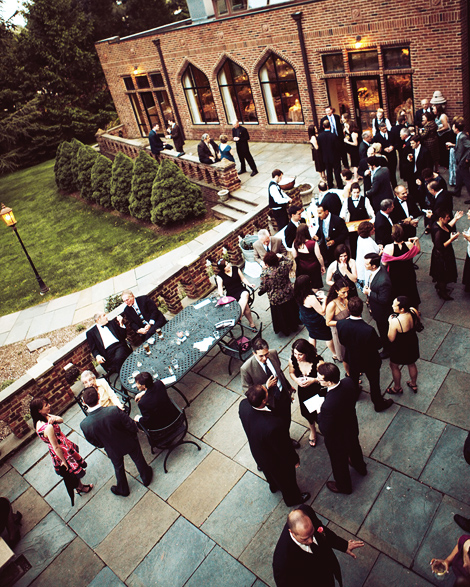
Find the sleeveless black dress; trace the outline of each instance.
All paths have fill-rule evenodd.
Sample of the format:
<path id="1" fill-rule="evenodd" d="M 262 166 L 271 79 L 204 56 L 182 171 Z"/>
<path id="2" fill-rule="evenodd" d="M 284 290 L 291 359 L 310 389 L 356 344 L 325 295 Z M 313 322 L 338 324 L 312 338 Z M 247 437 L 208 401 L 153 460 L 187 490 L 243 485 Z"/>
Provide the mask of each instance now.
<path id="1" fill-rule="evenodd" d="M 318 413 L 314 412 L 310 413 L 305 406 L 303 402 L 309 399 L 315 395 L 325 397 L 327 390 L 318 383 L 316 382 L 304 387 L 298 386 L 298 392 L 301 415 L 311 424 L 317 421 Z M 304 375 L 300 370 L 297 359 L 292 355 L 291 359 L 294 370 L 295 377 L 303 377 Z M 317 356 L 317 363 L 313 364 L 308 377 L 317 377 L 317 367 L 318 361 L 322 359 Z"/>
<path id="2" fill-rule="evenodd" d="M 238 269 L 232 266 L 232 276 L 227 275 L 224 271 L 220 271 L 219 275 L 222 280 L 224 287 L 225 287 L 227 296 L 235 298 L 238 302 L 245 288 L 243 284 L 238 273 Z"/>
<path id="3" fill-rule="evenodd" d="M 419 358 L 419 343 L 417 334 L 414 327 L 406 332 L 398 332 L 395 339 L 390 346 L 390 361 L 398 365 L 409 365 L 415 363 Z"/>
<path id="4" fill-rule="evenodd" d="M 392 286 L 392 294 L 393 298 L 400 296 L 407 296 L 411 306 L 417 308 L 420 303 L 420 298 L 417 285 L 416 273 L 413 264 L 413 259 L 401 261 L 393 261 L 388 264 L 390 278 Z M 409 250 L 405 244 L 401 250 L 398 244 L 394 244 L 393 257 L 399 257 Z"/>

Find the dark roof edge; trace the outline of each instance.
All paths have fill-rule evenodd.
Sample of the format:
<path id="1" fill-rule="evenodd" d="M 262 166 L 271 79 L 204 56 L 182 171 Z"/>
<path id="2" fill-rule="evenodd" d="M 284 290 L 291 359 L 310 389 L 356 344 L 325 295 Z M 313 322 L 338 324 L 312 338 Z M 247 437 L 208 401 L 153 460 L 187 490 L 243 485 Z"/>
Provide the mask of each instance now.
<path id="1" fill-rule="evenodd" d="M 116 36 L 105 39 L 100 40 L 95 42 L 95 46 L 102 43 L 117 43 L 123 41 L 132 40 L 143 37 L 154 35 L 163 32 L 165 32 L 187 26 L 192 24 L 192 20 L 189 18 L 184 20 L 175 22 L 142 32 L 137 33 L 121 38 L 118 36 Z"/>

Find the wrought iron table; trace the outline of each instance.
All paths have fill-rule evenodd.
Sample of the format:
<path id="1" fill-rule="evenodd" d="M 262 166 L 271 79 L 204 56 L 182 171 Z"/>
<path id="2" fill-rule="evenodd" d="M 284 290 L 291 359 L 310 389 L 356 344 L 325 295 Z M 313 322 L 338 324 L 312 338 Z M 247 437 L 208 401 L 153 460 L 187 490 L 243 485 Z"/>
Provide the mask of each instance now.
<path id="1" fill-rule="evenodd" d="M 162 327 L 163 340 L 155 333 L 155 343 L 149 346 L 150 354 L 146 353 L 144 349 L 145 343 L 136 349 L 126 360 L 120 369 L 120 379 L 124 388 L 134 396 L 137 392 L 135 381 L 135 373 L 148 371 L 155 379 L 163 380 L 167 387 L 173 387 L 185 400 L 188 405 L 186 398 L 175 386 L 211 349 L 217 342 L 232 330 L 233 324 L 216 330 L 216 324 L 226 320 L 232 320 L 235 325 L 240 317 L 241 311 L 238 302 L 233 302 L 223 305 L 216 305 L 217 299 L 211 296 L 185 308 L 170 321 Z M 194 343 L 202 341 L 207 338 L 207 347 L 202 350 L 194 347 Z"/>

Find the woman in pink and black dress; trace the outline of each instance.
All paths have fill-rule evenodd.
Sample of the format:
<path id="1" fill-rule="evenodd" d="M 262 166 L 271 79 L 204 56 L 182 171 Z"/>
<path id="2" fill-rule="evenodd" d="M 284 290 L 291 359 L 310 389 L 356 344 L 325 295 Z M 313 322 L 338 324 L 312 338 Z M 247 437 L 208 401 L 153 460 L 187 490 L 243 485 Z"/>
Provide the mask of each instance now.
<path id="1" fill-rule="evenodd" d="M 470 535 L 462 535 L 459 539 L 457 544 L 454 548 L 452 552 L 448 555 L 446 559 L 433 559 L 429 562 L 433 570 L 439 565 L 445 573 L 449 573 L 449 568 L 452 567 L 456 580 L 453 587 L 470 587 Z"/>
<path id="2" fill-rule="evenodd" d="M 297 227 L 296 237 L 293 244 L 292 254 L 296 261 L 296 277 L 303 275 L 308 275 L 311 279 L 313 290 L 321 289 L 323 286 L 322 276 L 325 272 L 325 268 L 324 261 L 319 248 L 318 242 L 311 238 L 308 226 L 305 224 L 301 224 Z"/>

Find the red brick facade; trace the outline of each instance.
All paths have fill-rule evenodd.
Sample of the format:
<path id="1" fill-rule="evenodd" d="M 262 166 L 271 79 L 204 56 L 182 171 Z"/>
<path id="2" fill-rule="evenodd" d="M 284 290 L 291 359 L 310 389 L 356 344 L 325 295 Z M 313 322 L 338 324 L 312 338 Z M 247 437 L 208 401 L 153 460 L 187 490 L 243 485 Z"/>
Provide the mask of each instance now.
<path id="1" fill-rule="evenodd" d="M 231 135 L 231 126 L 227 120 L 216 75 L 228 57 L 248 73 L 259 123 L 247 125 L 253 140 L 273 142 L 303 142 L 307 140 L 307 126 L 314 123 L 297 26 L 291 15 L 300 10 L 317 119 L 321 118 L 329 99 L 326 78 L 344 78 L 343 91 L 350 105 L 353 118 L 356 111 L 354 106 L 355 80 L 376 75 L 381 89 L 381 101 L 387 116 L 391 116 L 387 83 L 388 76 L 411 75 L 414 109 L 418 109 L 421 98 L 430 98 L 435 90 L 440 90 L 447 100 L 447 112 L 450 117 L 463 113 L 469 121 L 468 9 L 467 0 L 391 0 L 369 4 L 359 0 L 299 2 L 246 13 L 235 17 L 206 21 L 166 31 L 147 32 L 130 38 L 101 41 L 96 46 L 118 113 L 125 129 L 124 136 L 131 138 L 141 135 L 122 77 L 134 76 L 134 68 L 139 75 L 164 72 L 154 41 L 158 38 L 179 114 L 187 137 L 197 139 L 204 132 L 210 132 L 215 139 L 223 132 Z M 291 65 L 296 74 L 304 123 L 269 124 L 259 79 L 259 70 L 272 52 Z M 220 124 L 193 125 L 180 79 L 189 63 L 203 71 L 209 80 Z M 377 50 L 379 70 L 350 72 L 348 54 L 357 49 L 355 42 L 360 42 L 360 51 Z M 410 48 L 411 67 L 397 70 L 385 69 L 384 51 L 393 46 Z M 344 72 L 325 75 L 322 56 L 330 51 L 344 55 Z M 149 92 L 155 89 L 149 77 Z M 145 110 L 139 96 L 140 105 L 145 116 Z"/>

